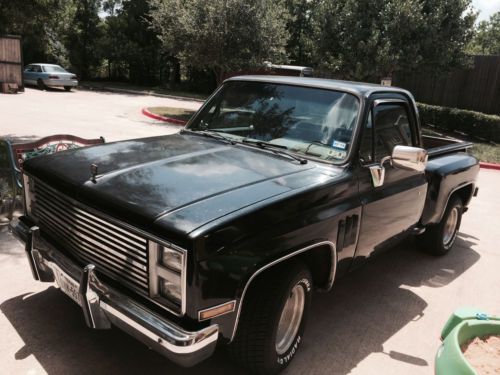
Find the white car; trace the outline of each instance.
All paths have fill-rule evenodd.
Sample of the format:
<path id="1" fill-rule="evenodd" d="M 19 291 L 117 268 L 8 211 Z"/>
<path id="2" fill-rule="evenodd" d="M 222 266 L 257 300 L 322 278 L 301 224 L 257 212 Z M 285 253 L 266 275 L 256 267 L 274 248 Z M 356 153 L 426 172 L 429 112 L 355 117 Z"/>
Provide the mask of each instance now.
<path id="1" fill-rule="evenodd" d="M 23 80 L 25 85 L 36 85 L 42 90 L 48 87 L 64 87 L 65 91 L 69 91 L 78 85 L 78 81 L 76 75 L 67 71 L 59 65 L 51 64 L 39 64 L 31 64 L 25 67 L 23 74 L 24 74 Z"/>

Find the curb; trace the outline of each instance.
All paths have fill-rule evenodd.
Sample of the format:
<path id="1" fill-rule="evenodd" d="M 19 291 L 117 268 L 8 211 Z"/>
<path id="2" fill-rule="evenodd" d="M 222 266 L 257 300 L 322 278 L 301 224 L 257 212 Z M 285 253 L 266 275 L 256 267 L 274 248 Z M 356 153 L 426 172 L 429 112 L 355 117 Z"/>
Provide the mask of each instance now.
<path id="1" fill-rule="evenodd" d="M 491 163 L 481 162 L 480 163 L 480 168 L 487 169 L 500 170 L 500 164 Z"/>
<path id="2" fill-rule="evenodd" d="M 92 91 L 101 91 L 121 93 L 136 95 L 150 96 L 166 98 L 178 100 L 183 100 L 196 101 L 202 103 L 206 100 L 191 97 L 183 96 L 177 96 L 173 95 L 161 94 L 150 91 L 137 91 L 133 90 L 116 88 L 108 87 L 100 87 L 88 85 L 83 84 L 83 85 L 79 84 L 78 88 Z"/>
<path id="3" fill-rule="evenodd" d="M 151 118 L 157 120 L 170 123 L 173 124 L 183 126 L 187 124 L 187 122 L 183 120 L 176 119 L 163 116 L 155 114 L 147 110 L 147 108 L 143 108 L 141 112 L 146 116 Z"/>

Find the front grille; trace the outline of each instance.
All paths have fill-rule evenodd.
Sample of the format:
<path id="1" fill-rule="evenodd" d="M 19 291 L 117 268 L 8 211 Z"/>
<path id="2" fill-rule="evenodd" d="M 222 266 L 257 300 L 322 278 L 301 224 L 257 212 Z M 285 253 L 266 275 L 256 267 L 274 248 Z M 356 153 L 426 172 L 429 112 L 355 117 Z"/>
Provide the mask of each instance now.
<path id="1" fill-rule="evenodd" d="M 45 233 L 55 241 L 60 246 L 62 251 L 66 251 L 87 264 L 92 262 L 96 267 L 97 271 L 128 286 L 143 295 L 148 297 L 148 271 L 147 240 L 124 227 L 92 214 L 86 209 L 77 206 L 71 200 L 38 180 L 35 183 L 35 201 L 33 207 L 33 215 L 38 221 L 41 232 Z"/>

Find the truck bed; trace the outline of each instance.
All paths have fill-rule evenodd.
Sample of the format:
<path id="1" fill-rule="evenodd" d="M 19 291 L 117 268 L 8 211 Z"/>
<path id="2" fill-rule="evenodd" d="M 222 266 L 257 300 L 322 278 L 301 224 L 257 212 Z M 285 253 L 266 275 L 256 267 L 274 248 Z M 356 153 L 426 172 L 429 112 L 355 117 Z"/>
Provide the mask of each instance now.
<path id="1" fill-rule="evenodd" d="M 438 137 L 434 136 L 422 135 L 423 146 L 427 150 L 430 160 L 434 157 L 446 154 L 457 152 L 467 152 L 467 150 L 473 146 L 473 143 L 471 142 L 464 141 L 449 137 Z"/>

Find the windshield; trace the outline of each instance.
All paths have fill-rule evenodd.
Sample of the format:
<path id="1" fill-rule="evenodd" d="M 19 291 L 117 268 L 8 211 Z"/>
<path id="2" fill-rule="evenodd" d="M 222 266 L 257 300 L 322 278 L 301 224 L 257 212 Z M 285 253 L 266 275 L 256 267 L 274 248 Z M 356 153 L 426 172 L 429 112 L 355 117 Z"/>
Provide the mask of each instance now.
<path id="1" fill-rule="evenodd" d="M 352 142 L 352 136 L 358 116 L 359 102 L 354 95 L 343 92 L 316 88 L 259 82 L 242 82 L 235 81 L 226 83 L 189 125 L 189 130 L 201 130 L 218 132 L 236 141 L 260 140 L 302 154 L 329 161 L 339 162 L 345 159 Z"/>
<path id="2" fill-rule="evenodd" d="M 46 65 L 42 67 L 45 72 L 56 72 L 65 73 L 66 71 L 65 69 L 59 66 L 55 65 Z"/>

